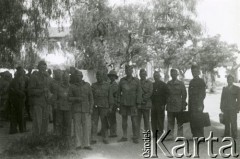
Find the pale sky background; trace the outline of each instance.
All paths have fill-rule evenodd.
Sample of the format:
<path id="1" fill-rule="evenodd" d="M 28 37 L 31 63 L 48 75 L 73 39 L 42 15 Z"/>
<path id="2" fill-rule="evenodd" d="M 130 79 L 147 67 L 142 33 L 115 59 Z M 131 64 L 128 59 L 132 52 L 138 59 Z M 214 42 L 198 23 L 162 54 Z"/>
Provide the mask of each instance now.
<path id="1" fill-rule="evenodd" d="M 240 30 L 237 28 L 240 28 L 240 0 L 199 0 L 197 7 L 198 14 L 198 18 L 201 23 L 205 27 L 206 35 L 213 35 L 220 34 L 222 38 L 222 40 L 226 41 L 230 43 L 237 43 L 240 49 Z M 145 1 L 143 0 L 109 0 L 111 5 L 115 5 L 124 4 L 138 3 L 142 3 Z"/>

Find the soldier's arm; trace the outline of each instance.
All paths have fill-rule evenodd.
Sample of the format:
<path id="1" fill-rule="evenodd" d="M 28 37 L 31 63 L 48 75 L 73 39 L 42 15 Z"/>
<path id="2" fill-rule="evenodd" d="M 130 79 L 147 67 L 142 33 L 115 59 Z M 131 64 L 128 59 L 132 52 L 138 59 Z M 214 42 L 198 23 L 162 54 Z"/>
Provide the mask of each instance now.
<path id="1" fill-rule="evenodd" d="M 30 96 L 40 96 L 44 93 L 44 89 L 42 88 L 37 88 L 37 82 L 36 84 L 37 79 L 36 78 L 38 77 L 32 76 L 31 76 L 28 87 L 28 91 Z"/>
<path id="2" fill-rule="evenodd" d="M 220 108 L 222 112 L 223 110 L 224 105 L 223 107 L 224 100 L 224 96 L 225 92 L 224 94 L 225 90 L 224 92 L 224 87 L 223 87 L 221 95 Z"/>
<path id="3" fill-rule="evenodd" d="M 16 93 L 21 97 L 25 97 L 25 90 L 24 85 L 25 87 L 24 82 L 25 81 L 18 81 L 18 83 L 15 88 Z"/>
<path id="4" fill-rule="evenodd" d="M 94 102 L 92 90 L 91 86 L 89 84 L 89 93 L 88 91 L 89 95 L 88 93 L 90 107 L 90 113 L 92 113 L 93 107 L 94 106 Z"/>
<path id="5" fill-rule="evenodd" d="M 79 97 L 74 97 L 73 92 L 74 89 L 72 85 L 69 90 L 68 99 L 68 101 L 72 102 L 76 102 L 81 101 L 81 98 Z"/>
<path id="6" fill-rule="evenodd" d="M 118 86 L 117 97 L 116 96 L 117 100 L 117 104 L 116 102 L 118 108 L 120 108 L 121 100 L 121 90 L 122 92 L 121 85 L 122 84 L 121 79 Z"/>
<path id="7" fill-rule="evenodd" d="M 237 99 L 237 103 L 238 111 L 240 111 L 240 88 L 238 87 L 237 86 L 238 90 Z"/>
<path id="8" fill-rule="evenodd" d="M 165 82 L 163 85 L 164 99 L 164 104 L 163 102 L 164 106 L 167 104 L 167 99 L 169 98 L 170 94 L 169 88 L 167 84 Z"/>
<path id="9" fill-rule="evenodd" d="M 109 99 L 109 107 L 111 110 L 114 104 L 114 100 L 113 91 L 109 85 L 108 97 Z"/>
<path id="10" fill-rule="evenodd" d="M 200 91 L 199 89 L 200 93 L 200 99 L 203 100 L 205 99 L 206 95 L 206 85 L 204 81 L 205 80 L 201 80 L 200 85 Z"/>
<path id="11" fill-rule="evenodd" d="M 182 106 L 185 111 L 187 105 L 186 101 L 187 95 L 187 91 L 185 86 L 183 82 L 182 83 Z"/>
<path id="12" fill-rule="evenodd" d="M 149 87 L 147 92 L 145 92 L 145 95 L 144 95 L 142 100 L 146 102 L 151 98 L 153 91 L 153 86 L 152 82 L 149 82 L 148 88 Z"/>
<path id="13" fill-rule="evenodd" d="M 137 101 L 136 102 L 137 106 L 141 105 L 142 101 L 142 89 L 140 83 L 140 81 L 138 80 L 136 80 L 137 84 L 137 89 L 136 94 L 137 92 L 137 98 L 136 99 Z"/>

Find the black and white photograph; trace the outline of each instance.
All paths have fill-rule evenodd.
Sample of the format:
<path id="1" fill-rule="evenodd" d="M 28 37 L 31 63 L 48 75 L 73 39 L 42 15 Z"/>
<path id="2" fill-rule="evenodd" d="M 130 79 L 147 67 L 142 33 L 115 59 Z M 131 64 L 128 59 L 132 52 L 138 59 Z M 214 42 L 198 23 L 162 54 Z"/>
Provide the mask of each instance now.
<path id="1" fill-rule="evenodd" d="M 240 158 L 240 0 L 0 0 L 0 159 L 107 159 L 182 158 L 186 159 L 195 158 L 205 159 L 216 158 Z"/>

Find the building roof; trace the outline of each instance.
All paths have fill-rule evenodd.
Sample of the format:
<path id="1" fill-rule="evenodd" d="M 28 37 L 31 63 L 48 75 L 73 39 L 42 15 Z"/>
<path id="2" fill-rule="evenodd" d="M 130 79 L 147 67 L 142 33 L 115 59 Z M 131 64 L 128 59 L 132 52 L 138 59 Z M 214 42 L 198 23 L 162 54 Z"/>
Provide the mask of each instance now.
<path id="1" fill-rule="evenodd" d="M 59 28 L 57 27 L 51 27 L 48 29 L 49 33 L 49 37 L 52 38 L 61 38 L 65 37 L 70 34 L 70 28 L 68 27 Z"/>

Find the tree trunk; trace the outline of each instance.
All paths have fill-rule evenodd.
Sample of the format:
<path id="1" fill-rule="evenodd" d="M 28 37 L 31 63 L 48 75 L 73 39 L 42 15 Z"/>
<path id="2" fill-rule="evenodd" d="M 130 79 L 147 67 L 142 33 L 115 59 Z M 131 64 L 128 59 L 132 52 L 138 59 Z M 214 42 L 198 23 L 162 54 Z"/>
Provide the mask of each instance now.
<path id="1" fill-rule="evenodd" d="M 170 65 L 168 64 L 165 65 L 164 74 L 164 82 L 168 82 L 169 80 L 169 73 Z"/>
<path id="2" fill-rule="evenodd" d="M 210 92 L 213 93 L 216 91 L 215 88 L 216 83 L 215 76 L 215 72 L 213 71 L 210 72 L 211 81 Z"/>

